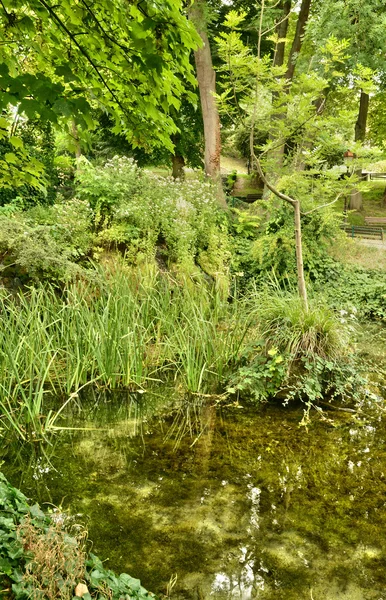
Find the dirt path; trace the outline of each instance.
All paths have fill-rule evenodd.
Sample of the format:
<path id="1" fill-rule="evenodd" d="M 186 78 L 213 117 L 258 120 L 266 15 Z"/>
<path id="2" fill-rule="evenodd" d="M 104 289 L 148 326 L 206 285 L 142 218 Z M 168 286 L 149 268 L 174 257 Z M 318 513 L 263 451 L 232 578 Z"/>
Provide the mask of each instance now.
<path id="1" fill-rule="evenodd" d="M 367 239 L 363 238 L 356 238 L 359 244 L 364 245 L 370 247 L 379 248 L 385 250 L 386 250 L 386 241 L 376 240 Z"/>

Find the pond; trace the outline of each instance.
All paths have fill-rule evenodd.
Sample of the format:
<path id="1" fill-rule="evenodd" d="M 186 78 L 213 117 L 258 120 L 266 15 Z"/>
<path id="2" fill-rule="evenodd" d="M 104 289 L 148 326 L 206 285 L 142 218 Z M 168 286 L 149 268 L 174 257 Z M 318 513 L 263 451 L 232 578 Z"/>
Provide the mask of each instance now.
<path id="1" fill-rule="evenodd" d="M 94 552 L 107 562 L 107 567 L 139 577 L 146 588 L 160 595 L 167 593 L 174 600 L 184 599 L 225 598 L 277 600 L 386 600 L 386 426 L 380 416 L 358 418 L 351 414 L 328 411 L 326 420 L 313 413 L 308 427 L 300 426 L 302 408 L 267 405 L 261 409 L 237 405 L 221 406 L 209 398 L 178 398 L 173 391 L 138 394 L 95 395 L 82 399 L 82 407 L 74 404 L 66 416 L 65 429 L 57 434 L 51 442 L 23 446 L 3 445 L 0 455 L 5 476 L 33 500 L 62 507 L 87 525 Z"/>

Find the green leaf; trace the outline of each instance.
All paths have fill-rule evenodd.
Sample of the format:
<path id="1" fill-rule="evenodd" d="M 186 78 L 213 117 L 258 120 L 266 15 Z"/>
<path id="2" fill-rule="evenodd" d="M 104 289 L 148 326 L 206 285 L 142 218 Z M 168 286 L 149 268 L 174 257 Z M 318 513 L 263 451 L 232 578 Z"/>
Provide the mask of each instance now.
<path id="1" fill-rule="evenodd" d="M 19 160 L 17 156 L 13 153 L 6 153 L 4 157 L 5 157 L 6 162 L 10 163 L 11 164 L 18 164 Z"/>
<path id="2" fill-rule="evenodd" d="M 30 507 L 30 513 L 32 516 L 32 517 L 40 519 L 45 519 L 45 515 L 43 511 L 40 508 L 38 504 L 36 504 Z"/>
<path id="3" fill-rule="evenodd" d="M 9 139 L 10 143 L 17 149 L 20 149 L 24 147 L 24 146 L 23 142 L 21 138 L 15 136 L 11 136 Z"/>

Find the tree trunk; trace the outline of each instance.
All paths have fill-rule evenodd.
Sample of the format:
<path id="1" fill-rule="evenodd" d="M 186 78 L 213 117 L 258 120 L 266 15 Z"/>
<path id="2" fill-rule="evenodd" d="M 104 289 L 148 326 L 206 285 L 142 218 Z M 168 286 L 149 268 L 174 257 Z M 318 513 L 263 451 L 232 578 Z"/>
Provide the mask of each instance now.
<path id="1" fill-rule="evenodd" d="M 174 179 L 184 179 L 184 171 L 185 161 L 183 157 L 179 155 L 173 155 L 172 160 L 172 175 Z"/>
<path id="2" fill-rule="evenodd" d="M 296 250 L 297 276 L 298 280 L 298 287 L 299 295 L 302 299 L 304 303 L 306 309 L 308 312 L 308 303 L 307 292 L 304 275 L 304 270 L 302 250 L 301 216 L 300 211 L 300 203 L 298 200 L 293 204 L 294 212 L 295 232 Z"/>
<path id="3" fill-rule="evenodd" d="M 82 155 L 81 147 L 79 138 L 78 129 L 75 120 L 71 120 L 71 133 L 74 141 L 75 151 L 75 155 L 76 159 L 79 159 Z"/>
<path id="4" fill-rule="evenodd" d="M 363 203 L 362 193 L 355 188 L 354 187 L 351 191 L 350 196 L 350 200 L 349 209 L 352 210 L 356 210 L 360 211 L 362 209 Z"/>
<path id="5" fill-rule="evenodd" d="M 257 169 L 260 176 L 267 188 L 280 199 L 288 203 L 293 207 L 294 211 L 295 236 L 296 252 L 296 261 L 297 271 L 298 289 L 299 295 L 304 304 L 306 311 L 308 311 L 308 303 L 307 290 L 305 282 L 304 271 L 302 247 L 301 219 L 300 202 L 285 194 L 277 190 L 266 178 L 263 172 L 259 161 L 253 153 L 253 157 L 256 163 Z M 251 135 L 251 141 L 253 137 L 253 129 Z M 253 147 L 252 142 L 250 147 Z"/>
<path id="6" fill-rule="evenodd" d="M 226 203 L 222 187 L 220 165 L 221 146 L 220 129 L 220 120 L 215 98 L 216 86 L 216 78 L 212 63 L 211 51 L 206 30 L 206 21 L 205 14 L 206 2 L 203 0 L 196 0 L 189 10 L 189 17 L 194 24 L 203 42 L 203 46 L 194 52 L 197 77 L 199 89 L 204 128 L 205 152 L 204 160 L 205 166 L 205 172 L 216 183 L 218 200 L 222 205 L 226 207 Z"/>
<path id="7" fill-rule="evenodd" d="M 285 76 L 288 81 L 291 82 L 293 78 L 296 64 L 297 58 L 300 52 L 302 46 L 305 29 L 308 19 L 310 10 L 311 0 L 302 0 L 302 2 L 297 22 L 295 36 L 291 48 L 288 61 L 287 71 Z"/>
<path id="8" fill-rule="evenodd" d="M 279 24 L 276 29 L 279 40 L 276 46 L 276 48 L 273 62 L 273 66 L 282 66 L 284 62 L 285 46 L 285 39 L 287 35 L 289 20 L 289 15 L 291 8 L 291 0 L 285 0 L 281 4 L 283 11 Z"/>
<path id="9" fill-rule="evenodd" d="M 281 40 L 285 40 L 287 35 L 289 20 L 289 16 L 291 9 L 291 0 L 285 0 L 281 2 L 282 12 L 279 24 L 276 29 L 279 40 L 276 46 L 273 62 L 273 66 L 282 66 L 284 63 L 285 48 L 286 42 Z M 268 156 L 271 161 L 270 176 L 274 183 L 278 178 L 278 174 L 283 166 L 284 156 L 284 139 L 282 144 L 270 152 Z M 286 114 L 282 111 L 272 114 L 272 122 L 273 130 L 270 131 L 268 139 L 280 141 L 278 137 L 274 133 L 275 120 L 277 122 L 285 118 Z M 265 185 L 264 187 L 263 196 L 264 200 L 268 198 L 270 191 Z M 278 98 L 278 93 L 272 93 L 272 103 L 274 105 Z"/>
<path id="10" fill-rule="evenodd" d="M 357 188 L 353 187 L 351 190 L 350 195 L 349 209 L 352 210 L 358 210 L 358 211 L 362 210 L 363 204 L 363 199 L 362 194 Z M 359 179 L 360 179 L 362 175 L 362 171 L 363 170 L 359 169 L 354 171 L 356 172 L 355 173 Z"/>
<path id="11" fill-rule="evenodd" d="M 357 120 L 355 126 L 355 141 L 364 142 L 366 134 L 366 130 L 367 120 L 369 105 L 369 95 L 362 90 L 361 91 L 359 109 Z"/>

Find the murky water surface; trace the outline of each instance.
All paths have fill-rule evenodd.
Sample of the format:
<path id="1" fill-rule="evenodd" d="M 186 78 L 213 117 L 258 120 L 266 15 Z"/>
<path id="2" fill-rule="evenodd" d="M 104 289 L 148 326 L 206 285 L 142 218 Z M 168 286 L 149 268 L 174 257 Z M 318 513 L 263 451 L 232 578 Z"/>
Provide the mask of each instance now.
<path id="1" fill-rule="evenodd" d="M 168 593 L 172 599 L 227 598 L 277 600 L 386 600 L 386 426 L 379 416 L 361 420 L 342 413 L 334 413 L 332 422 L 321 421 L 315 414 L 307 430 L 299 426 L 302 410 L 269 406 L 259 412 L 249 407 L 216 407 L 211 399 L 179 400 L 169 395 L 149 394 L 138 397 L 125 394 L 91 399 L 67 416 L 66 425 L 86 429 L 60 432 L 50 444 L 36 444 L 19 449 L 12 445 L 1 449 L 0 456 L 5 462 L 2 469 L 11 482 L 35 500 L 60 505 L 87 523 L 94 551 L 115 570 L 128 572 L 141 580 L 144 586 L 159 594 Z"/>

